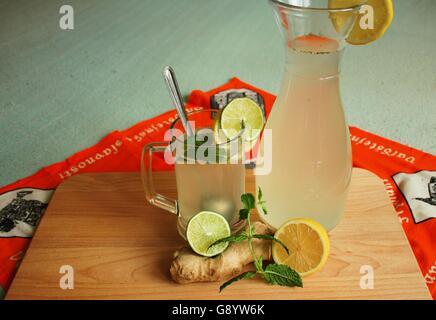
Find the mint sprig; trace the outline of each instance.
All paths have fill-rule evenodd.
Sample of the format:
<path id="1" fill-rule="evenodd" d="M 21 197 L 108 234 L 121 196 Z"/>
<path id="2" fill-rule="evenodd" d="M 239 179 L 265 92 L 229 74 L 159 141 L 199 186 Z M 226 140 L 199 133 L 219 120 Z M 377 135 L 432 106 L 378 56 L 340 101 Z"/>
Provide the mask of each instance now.
<path id="1" fill-rule="evenodd" d="M 301 278 L 299 274 L 295 271 L 286 265 L 273 264 L 269 264 L 265 269 L 262 275 L 264 279 L 268 282 L 272 284 L 291 287 L 296 286 L 301 287 L 303 286 Z"/>
<path id="2" fill-rule="evenodd" d="M 240 218 L 242 220 L 247 220 L 248 226 L 247 231 L 237 235 L 226 237 L 215 242 L 210 246 L 223 242 L 239 242 L 247 240 L 250 251 L 252 255 L 256 271 L 245 272 L 229 280 L 220 286 L 220 292 L 231 284 L 244 279 L 250 279 L 254 277 L 258 274 L 266 281 L 271 284 L 292 287 L 302 287 L 303 285 L 300 275 L 296 271 L 285 265 L 281 265 L 273 263 L 268 264 L 265 269 L 263 266 L 263 256 L 257 257 L 252 244 L 253 239 L 265 239 L 274 241 L 281 245 L 289 255 L 289 250 L 283 242 L 271 235 L 259 234 L 254 233 L 254 227 L 251 222 L 251 210 L 255 209 L 256 204 L 255 197 L 250 193 L 246 193 L 241 196 L 241 200 L 243 207 L 239 212 Z M 258 193 L 258 200 L 257 204 L 261 207 L 265 214 L 268 212 L 265 205 L 266 201 L 263 198 L 263 194 L 261 189 L 259 186 Z"/>
<path id="3" fill-rule="evenodd" d="M 245 272 L 231 279 L 224 283 L 220 286 L 220 292 L 226 288 L 228 286 L 237 281 L 244 279 L 250 279 L 256 276 L 256 272 L 252 271 L 247 271 L 249 272 Z"/>
<path id="4" fill-rule="evenodd" d="M 251 210 L 255 208 L 255 198 L 251 193 L 248 193 L 241 195 L 241 201 L 243 205 L 243 207 L 244 208 L 240 209 L 239 214 L 240 220 L 246 220 Z"/>
<path id="5" fill-rule="evenodd" d="M 253 236 L 254 238 L 263 239 L 272 240 L 270 241 L 276 242 L 282 246 L 289 256 L 289 250 L 285 244 L 280 240 L 271 235 L 263 234 L 254 234 Z"/>
<path id="6" fill-rule="evenodd" d="M 265 204 L 266 202 L 263 198 L 263 193 L 259 185 L 258 190 L 258 204 L 261 208 L 265 215 L 269 214 L 267 208 Z"/>
<path id="7" fill-rule="evenodd" d="M 217 244 L 224 242 L 240 242 L 248 239 L 248 235 L 243 232 L 243 233 L 236 235 L 232 235 L 218 240 L 211 244 L 208 248 L 209 248 Z"/>

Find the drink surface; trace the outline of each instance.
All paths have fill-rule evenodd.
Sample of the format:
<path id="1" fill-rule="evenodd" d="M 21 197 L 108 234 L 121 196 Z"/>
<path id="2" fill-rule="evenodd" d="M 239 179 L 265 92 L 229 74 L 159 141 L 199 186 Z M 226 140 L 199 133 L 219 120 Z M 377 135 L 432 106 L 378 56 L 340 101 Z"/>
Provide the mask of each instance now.
<path id="1" fill-rule="evenodd" d="M 262 188 L 269 214 L 260 216 L 271 226 L 277 228 L 290 218 L 302 217 L 311 218 L 319 222 L 328 230 L 335 228 L 343 213 L 352 170 L 351 149 L 348 129 L 344 115 L 339 90 L 339 64 L 342 52 L 337 50 L 338 46 L 336 41 L 315 36 L 307 36 L 296 40 L 288 46 L 287 60 L 282 87 L 266 125 L 266 129 L 272 129 L 272 171 L 267 175 L 256 176 L 256 185 Z"/>

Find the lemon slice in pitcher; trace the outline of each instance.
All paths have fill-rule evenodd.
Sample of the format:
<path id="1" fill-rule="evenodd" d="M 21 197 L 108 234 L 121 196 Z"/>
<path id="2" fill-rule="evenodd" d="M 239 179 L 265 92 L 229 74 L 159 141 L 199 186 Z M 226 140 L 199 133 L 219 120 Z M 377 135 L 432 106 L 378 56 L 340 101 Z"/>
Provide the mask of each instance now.
<path id="1" fill-rule="evenodd" d="M 288 266 L 296 271 L 302 276 L 306 276 L 314 273 L 322 268 L 326 263 L 329 253 L 329 240 L 327 232 L 321 224 L 311 219 L 302 218 L 292 219 L 282 225 L 276 232 L 274 236 L 279 240 L 284 243 L 289 250 L 289 255 L 279 243 L 273 241 L 272 248 L 272 254 L 274 261 L 278 264 L 283 264 Z"/>
<path id="2" fill-rule="evenodd" d="M 220 214 L 210 211 L 202 211 L 191 218 L 188 224 L 186 234 L 188 242 L 194 252 L 202 256 L 211 257 L 221 253 L 228 247 L 228 242 L 222 242 L 212 246 L 216 241 L 231 235 L 231 229 L 226 219 Z"/>
<path id="3" fill-rule="evenodd" d="M 372 42 L 382 37 L 392 22 L 394 14 L 392 0 L 329 0 L 329 8 L 344 8 L 362 4 L 372 7 L 372 11 L 362 11 L 356 21 L 346 41 L 353 45 L 364 45 Z M 340 30 L 343 24 L 347 23 L 350 16 L 350 12 L 332 12 L 331 17 L 332 21 L 336 29 Z M 361 23 L 362 19 L 367 20 L 365 19 L 373 20 L 373 29 L 369 25 L 367 29 L 362 28 Z M 372 19 L 366 16 L 373 14 Z"/>
<path id="4" fill-rule="evenodd" d="M 261 107 L 251 99 L 247 98 L 236 98 L 229 103 L 222 111 L 220 121 L 221 129 L 226 137 L 230 140 L 236 138 L 244 129 L 243 136 L 246 141 L 252 141 L 258 138 L 265 123 Z"/>

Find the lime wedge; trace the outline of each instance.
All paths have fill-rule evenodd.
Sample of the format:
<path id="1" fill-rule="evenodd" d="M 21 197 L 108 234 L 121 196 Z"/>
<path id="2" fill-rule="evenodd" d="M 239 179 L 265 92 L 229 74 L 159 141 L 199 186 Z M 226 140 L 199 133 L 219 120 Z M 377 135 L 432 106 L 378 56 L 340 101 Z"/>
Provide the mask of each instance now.
<path id="1" fill-rule="evenodd" d="M 244 130 L 243 136 L 246 141 L 251 141 L 257 139 L 265 123 L 261 107 L 255 102 L 248 98 L 238 98 L 233 100 L 222 110 L 220 122 L 223 133 L 229 139 L 234 139 Z"/>
<path id="2" fill-rule="evenodd" d="M 220 254 L 227 248 L 229 242 L 224 242 L 210 247 L 210 245 L 220 239 L 227 237 L 231 235 L 230 227 L 226 219 L 220 214 L 210 211 L 202 211 L 192 217 L 187 226 L 187 240 L 193 251 L 200 255 L 210 257 Z"/>

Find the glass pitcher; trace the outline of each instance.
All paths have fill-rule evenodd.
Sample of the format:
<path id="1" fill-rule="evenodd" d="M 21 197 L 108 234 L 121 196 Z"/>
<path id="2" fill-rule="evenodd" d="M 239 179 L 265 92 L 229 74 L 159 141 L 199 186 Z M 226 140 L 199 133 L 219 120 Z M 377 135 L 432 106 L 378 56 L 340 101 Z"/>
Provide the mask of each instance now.
<path id="1" fill-rule="evenodd" d="M 245 169 L 243 157 L 243 142 L 240 135 L 231 140 L 219 139 L 215 126 L 215 120 L 219 114 L 219 110 L 201 110 L 188 113 L 188 120 L 195 133 L 194 137 L 188 137 L 180 119 L 175 121 L 165 135 L 168 141 L 156 142 L 147 145 L 143 148 L 141 163 L 141 175 L 147 200 L 150 204 L 175 214 L 178 216 L 177 228 L 180 235 L 186 239 L 186 229 L 189 221 L 193 216 L 202 211 L 213 211 L 223 216 L 228 222 L 233 233 L 238 231 L 245 225 L 245 221 L 239 219 L 239 211 L 242 207 L 241 196 L 245 191 Z M 168 197 L 156 192 L 153 182 L 152 165 L 153 153 L 164 153 L 164 160 L 170 164 L 174 164 L 177 190 L 177 200 Z"/>
<path id="2" fill-rule="evenodd" d="M 315 1 L 311 0 L 287 1 L 269 0 L 273 7 L 276 19 L 284 37 L 286 60 L 281 88 L 266 125 L 266 129 L 272 129 L 272 169 L 269 174 L 256 176 L 256 190 L 261 187 L 268 209 L 266 216 L 259 207 L 261 218 L 271 226 L 277 228 L 288 219 L 300 217 L 311 218 L 319 222 L 329 231 L 338 224 L 343 213 L 352 171 L 352 159 L 349 132 L 344 113 L 339 88 L 340 63 L 346 43 L 345 39 L 351 30 L 359 13 L 360 6 L 332 9 L 328 7 L 329 1 Z"/>

